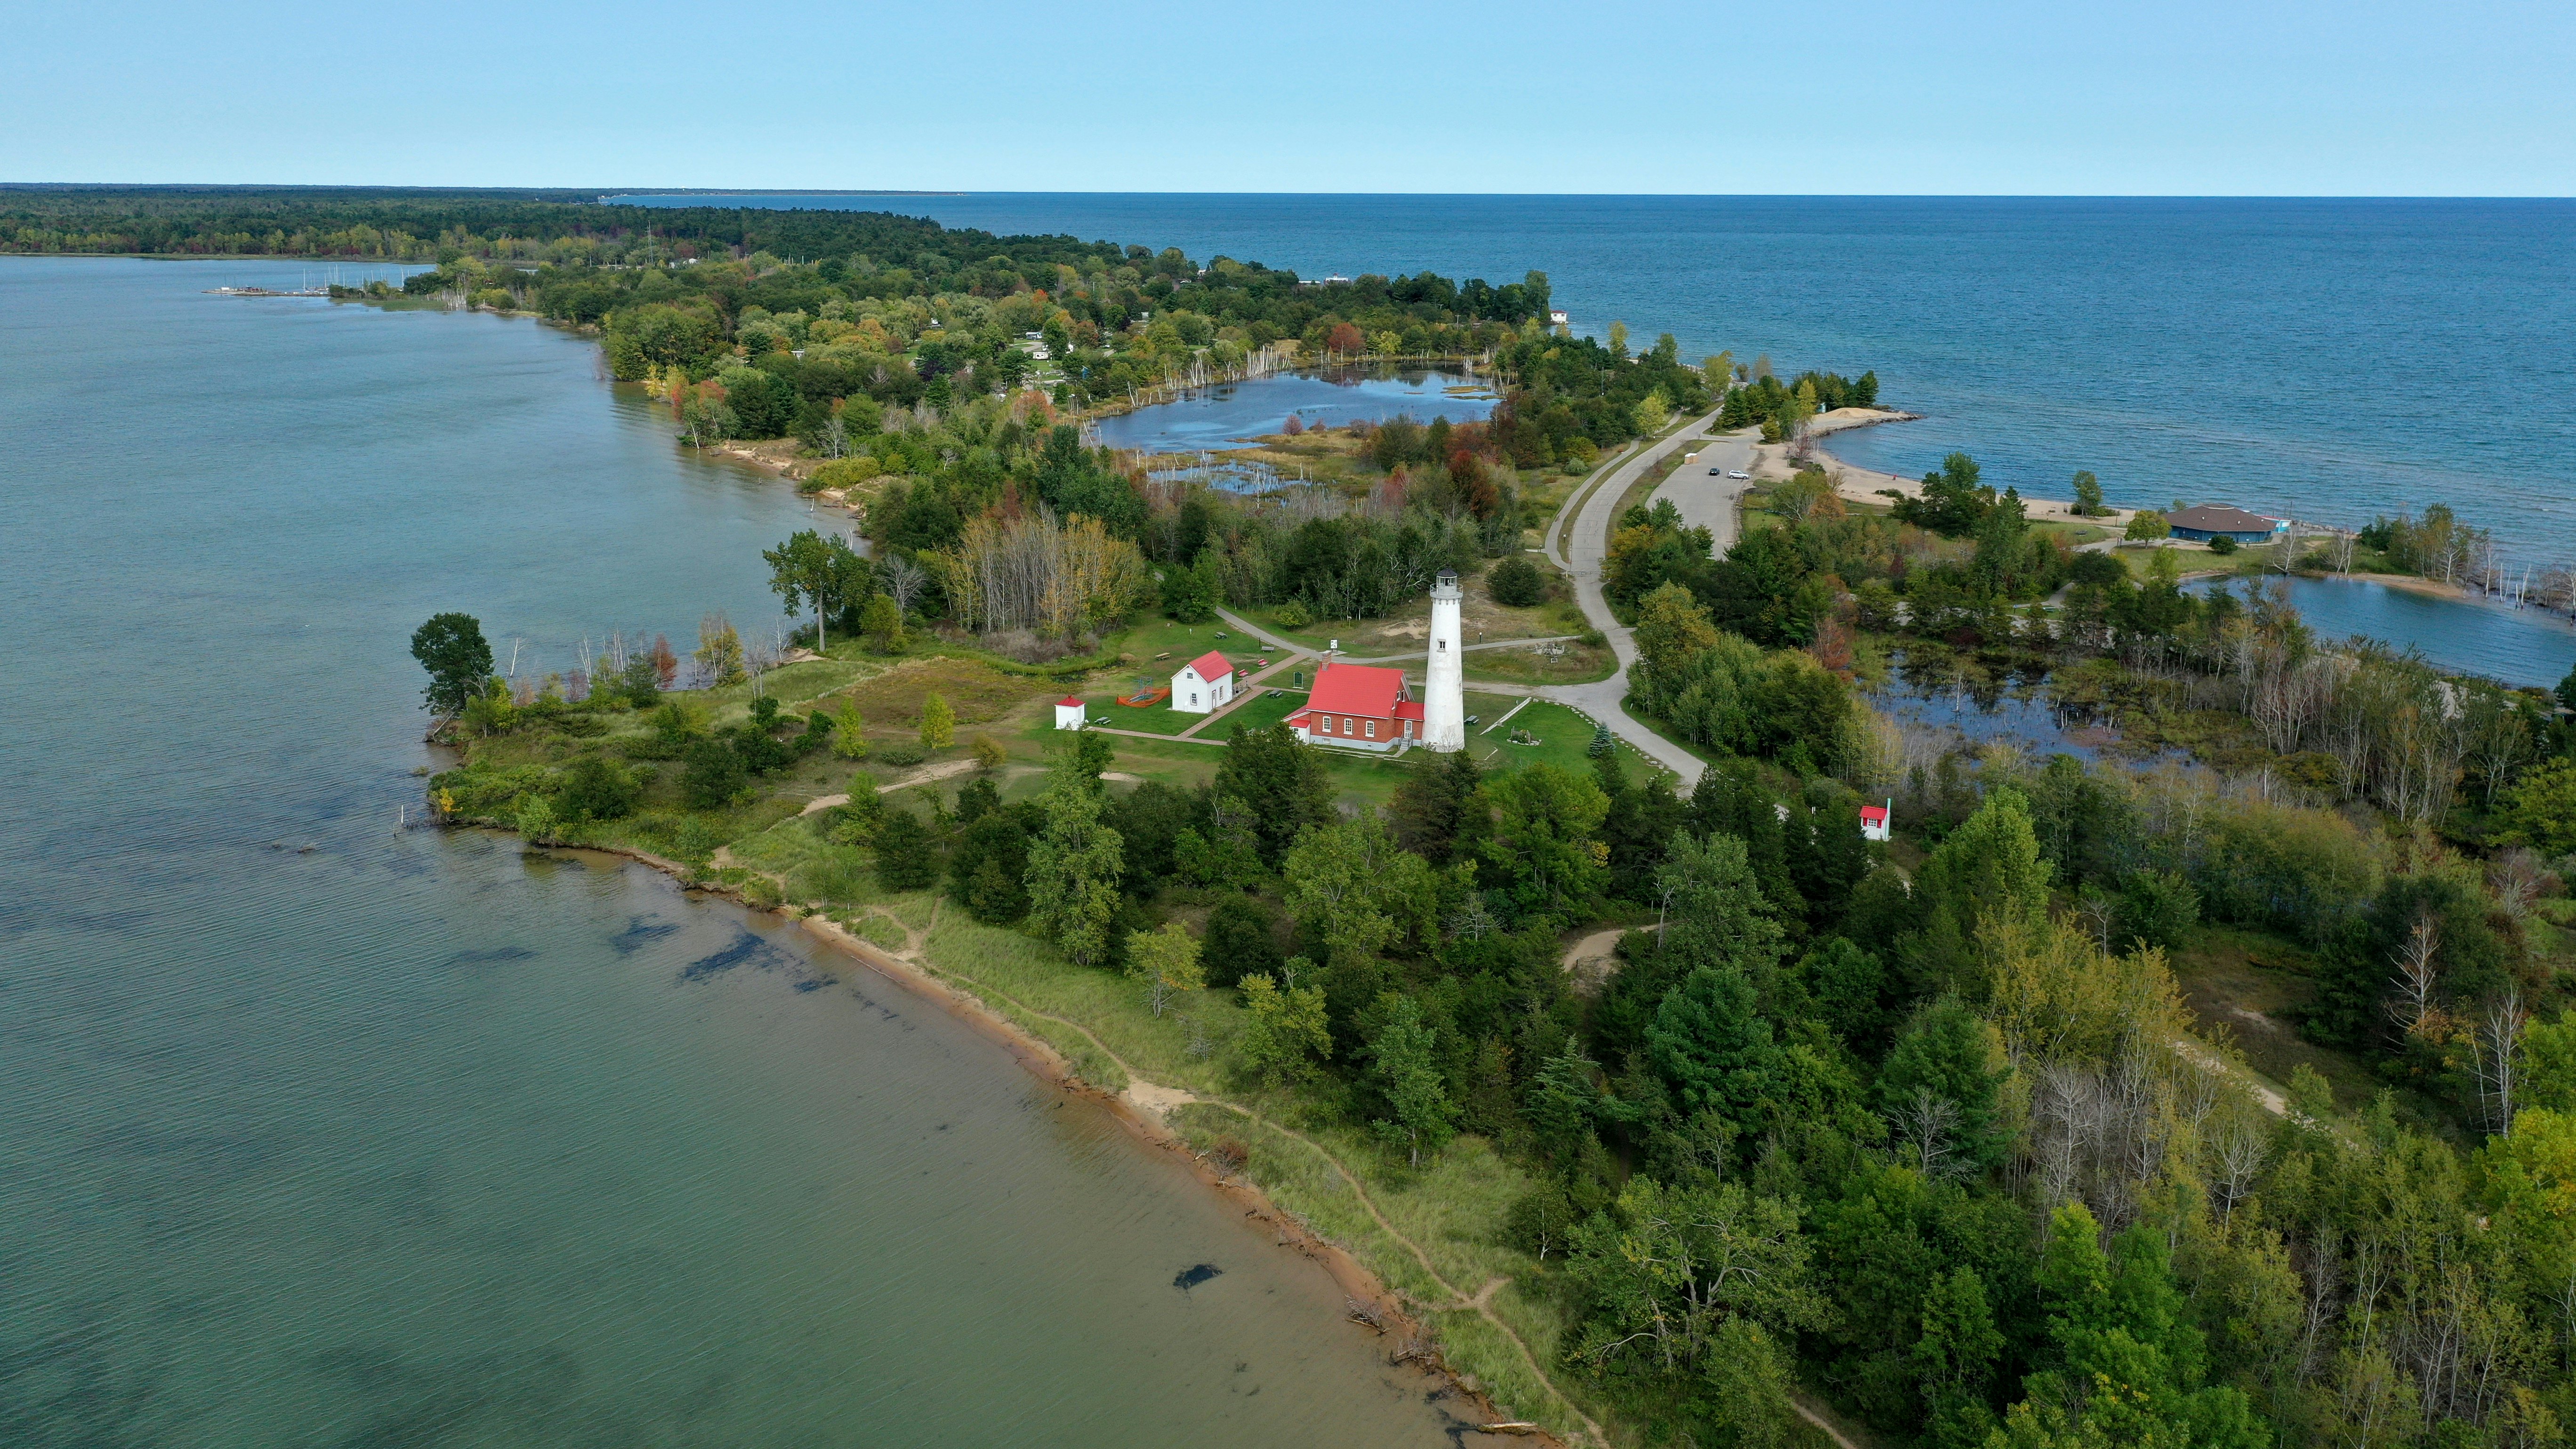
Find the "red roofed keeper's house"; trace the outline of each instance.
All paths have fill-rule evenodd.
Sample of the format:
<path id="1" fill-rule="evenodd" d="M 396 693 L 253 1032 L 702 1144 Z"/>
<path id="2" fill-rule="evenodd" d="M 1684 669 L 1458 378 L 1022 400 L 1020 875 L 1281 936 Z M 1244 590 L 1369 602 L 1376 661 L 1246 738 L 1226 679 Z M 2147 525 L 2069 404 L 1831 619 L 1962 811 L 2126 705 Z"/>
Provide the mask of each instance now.
<path id="1" fill-rule="evenodd" d="M 1172 677 L 1171 707 L 1180 712 L 1210 713 L 1234 698 L 1235 683 L 1233 667 L 1220 652 L 1211 651 L 1188 663 Z"/>
<path id="2" fill-rule="evenodd" d="M 1384 753 L 1422 739 L 1423 703 L 1410 699 L 1402 669 L 1332 663 L 1328 661 L 1318 669 L 1307 706 L 1285 720 L 1301 742 Z"/>

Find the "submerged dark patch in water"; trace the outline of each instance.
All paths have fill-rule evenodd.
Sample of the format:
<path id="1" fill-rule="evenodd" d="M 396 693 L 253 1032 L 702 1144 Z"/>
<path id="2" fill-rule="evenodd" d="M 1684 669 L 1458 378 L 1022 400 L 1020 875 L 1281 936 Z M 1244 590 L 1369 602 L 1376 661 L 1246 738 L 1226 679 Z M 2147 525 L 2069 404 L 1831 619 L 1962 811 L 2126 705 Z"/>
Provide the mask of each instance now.
<path id="1" fill-rule="evenodd" d="M 761 969 L 774 969 L 795 963 L 787 954 L 748 930 L 738 930 L 736 938 L 730 945 L 693 962 L 680 972 L 682 982 L 696 982 L 745 964 Z"/>
<path id="2" fill-rule="evenodd" d="M 796 982 L 793 989 L 801 993 L 819 990 L 825 984 L 819 979 L 809 977 Z"/>
<path id="3" fill-rule="evenodd" d="M 649 942 L 679 931 L 679 924 L 647 916 L 632 917 L 627 927 L 609 939 L 612 946 L 620 955 L 631 954 Z"/>
<path id="4" fill-rule="evenodd" d="M 1199 1263 L 1186 1268 L 1174 1277 L 1173 1286 L 1185 1292 L 1221 1274 L 1222 1270 L 1211 1263 Z"/>
<path id="5" fill-rule="evenodd" d="M 462 951 L 451 954 L 444 964 L 454 966 L 493 964 L 534 959 L 537 953 L 532 949 L 521 947 L 505 947 L 476 951 Z"/>

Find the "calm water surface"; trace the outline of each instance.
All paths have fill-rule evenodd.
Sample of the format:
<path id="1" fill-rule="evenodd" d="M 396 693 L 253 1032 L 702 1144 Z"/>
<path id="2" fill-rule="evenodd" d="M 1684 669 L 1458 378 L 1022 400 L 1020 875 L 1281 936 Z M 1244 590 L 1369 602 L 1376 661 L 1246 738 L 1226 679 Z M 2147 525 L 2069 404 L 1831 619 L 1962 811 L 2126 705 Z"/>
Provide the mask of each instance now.
<path id="1" fill-rule="evenodd" d="M 1160 453 L 1185 453 L 1236 446 L 1255 437 L 1280 431 L 1292 414 L 1305 426 L 1344 427 L 1354 421 L 1384 422 L 1402 414 L 1424 424 L 1444 415 L 1454 424 L 1488 418 L 1497 400 L 1481 380 L 1444 372 L 1347 370 L 1311 373 L 1287 373 L 1212 386 L 1178 399 L 1102 420 L 1099 440 L 1108 446 Z"/>
<path id="2" fill-rule="evenodd" d="M 2269 582 L 2287 585 L 2291 601 L 2311 629 L 2330 641 L 2363 635 L 2402 649 L 2414 649 L 2439 668 L 2486 675 L 2512 685 L 2554 686 L 2576 666 L 2576 625 L 2547 611 L 2436 597 L 2367 580 L 2327 578 L 2293 578 Z"/>
<path id="3" fill-rule="evenodd" d="M 1504 282 L 1541 268 L 1578 330 L 1594 335 L 1625 319 L 1638 346 L 1669 330 L 1688 356 L 1768 354 L 1781 370 L 1877 371 L 1883 400 L 1930 416 L 1923 422 L 1838 436 L 1834 447 L 1854 462 L 1917 476 L 1954 448 L 1977 456 L 1989 481 L 2061 498 L 2074 470 L 2095 470 L 2113 502 L 2162 506 L 2177 496 L 2338 523 L 2446 500 L 2522 563 L 2576 559 L 2576 287 L 2576 199 L 2472 200 L 996 194 L 917 197 L 737 197 L 734 204 L 889 210 L 1002 233 L 1065 233 L 1290 267 L 1306 276 L 1423 271 Z"/>
<path id="4" fill-rule="evenodd" d="M 693 901 L 640 867 L 530 854 L 499 838 L 394 831 L 424 758 L 407 634 L 430 611 L 464 607 L 556 669 L 585 630 L 687 631 L 710 609 L 762 626 L 775 612 L 756 553 L 808 517 L 773 480 L 679 458 L 654 414 L 599 381 L 593 346 L 522 320 L 200 296 L 217 283 L 295 284 L 296 267 L 8 259 L 0 277 L 0 625 L 10 687 L 0 691 L 0 1102 L 0 1441 L 23 1446 L 1438 1444 L 1443 1415 L 1338 1322 L 1339 1291 L 1094 1111 L 1032 1081 L 996 1047 L 771 920 Z M 1199 1261 L 1224 1272 L 1185 1294 L 1172 1277 Z"/>

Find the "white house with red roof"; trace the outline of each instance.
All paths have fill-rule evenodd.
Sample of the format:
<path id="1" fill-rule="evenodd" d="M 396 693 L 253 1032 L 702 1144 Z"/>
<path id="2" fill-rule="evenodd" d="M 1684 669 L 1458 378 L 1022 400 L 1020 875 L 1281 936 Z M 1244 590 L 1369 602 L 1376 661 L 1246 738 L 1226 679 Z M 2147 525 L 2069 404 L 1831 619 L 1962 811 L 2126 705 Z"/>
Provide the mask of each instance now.
<path id="1" fill-rule="evenodd" d="M 1084 702 L 1077 696 L 1069 696 L 1057 702 L 1054 708 L 1055 728 L 1059 730 L 1078 730 L 1084 728 L 1086 723 L 1086 710 Z"/>
<path id="2" fill-rule="evenodd" d="M 1233 700 L 1235 692 L 1235 670 L 1221 652 L 1212 650 L 1187 664 L 1172 677 L 1170 705 L 1176 711 L 1206 714 Z"/>
<path id="3" fill-rule="evenodd" d="M 1301 742 L 1382 753 L 1423 740 L 1424 703 L 1411 699 L 1402 669 L 1336 663 L 1328 659 L 1319 668 L 1306 707 L 1285 720 Z"/>
<path id="4" fill-rule="evenodd" d="M 1863 805 L 1859 811 L 1862 833 L 1865 839 L 1873 841 L 1888 841 L 1891 837 L 1892 798 L 1884 805 Z"/>

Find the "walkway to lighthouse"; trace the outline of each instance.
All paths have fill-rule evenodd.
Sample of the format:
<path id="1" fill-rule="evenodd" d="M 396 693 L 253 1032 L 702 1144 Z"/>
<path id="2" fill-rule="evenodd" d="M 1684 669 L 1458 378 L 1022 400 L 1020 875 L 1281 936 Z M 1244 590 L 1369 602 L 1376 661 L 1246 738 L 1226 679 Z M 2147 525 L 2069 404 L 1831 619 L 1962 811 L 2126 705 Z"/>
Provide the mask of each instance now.
<path id="1" fill-rule="evenodd" d="M 1600 588 L 1600 572 L 1619 501 L 1648 468 L 1703 437 L 1716 425 L 1716 413 L 1687 420 L 1662 437 L 1606 465 L 1577 490 L 1547 529 L 1546 552 L 1570 576 L 1585 617 L 1608 638 L 1619 667 L 1608 679 L 1586 684 L 1532 686 L 1480 681 L 1471 686 L 1477 693 L 1536 698 L 1568 706 L 1603 724 L 1639 752 L 1676 773 L 1685 792 L 1695 785 L 1704 767 L 1699 758 L 1625 714 L 1628 673 L 1638 658 L 1631 630 L 1615 618 Z M 1213 743 L 1205 728 L 1266 690 L 1250 686 L 1288 666 L 1321 657 L 1318 652 L 1265 631 L 1239 615 L 1220 607 L 1216 612 L 1231 627 L 1268 644 L 1284 656 L 1248 681 L 1232 706 L 1178 737 Z M 1702 462 L 1721 467 L 1749 467 L 1753 444 L 1749 429 L 1701 445 Z M 1720 510 L 1728 525 L 1714 542 L 1720 555 L 1733 543 L 1735 512 L 1731 495 Z M 1361 659 L 1342 656 L 1347 663 L 1412 665 L 1424 659 L 1419 653 Z M 1462 646 L 1462 651 L 1521 647 L 1553 640 L 1514 639 Z"/>

